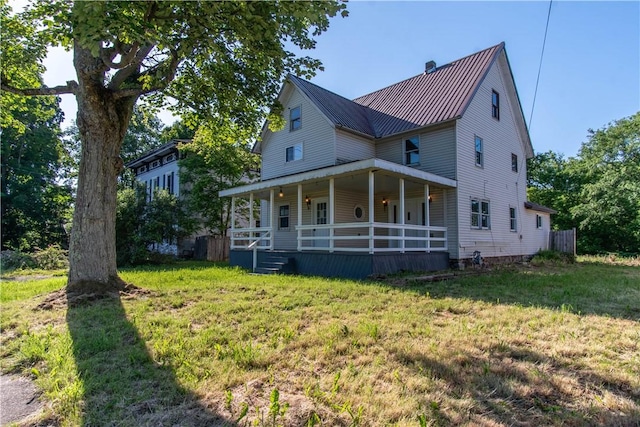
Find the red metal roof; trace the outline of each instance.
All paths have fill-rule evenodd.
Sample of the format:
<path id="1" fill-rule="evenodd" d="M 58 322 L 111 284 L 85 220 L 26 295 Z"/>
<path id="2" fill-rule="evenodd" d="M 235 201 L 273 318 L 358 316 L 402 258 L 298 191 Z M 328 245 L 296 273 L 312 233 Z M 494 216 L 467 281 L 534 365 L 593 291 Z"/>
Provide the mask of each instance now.
<path id="1" fill-rule="evenodd" d="M 437 67 L 433 72 L 421 74 L 355 99 L 351 101 L 343 97 L 297 77 L 289 76 L 289 80 L 304 92 L 335 125 L 378 138 L 446 121 L 460 117 L 464 112 L 491 65 L 504 48 L 504 42 L 500 44 L 444 65 Z"/>

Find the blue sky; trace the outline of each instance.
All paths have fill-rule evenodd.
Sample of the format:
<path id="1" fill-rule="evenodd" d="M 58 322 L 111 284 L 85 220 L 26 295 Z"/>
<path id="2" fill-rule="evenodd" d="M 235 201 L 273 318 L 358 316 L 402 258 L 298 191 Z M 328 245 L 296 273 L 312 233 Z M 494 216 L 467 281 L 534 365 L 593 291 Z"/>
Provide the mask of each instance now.
<path id="1" fill-rule="evenodd" d="M 586 139 L 588 128 L 599 129 L 614 120 L 631 115 L 640 110 L 640 2 L 580 2 L 555 0 L 552 4 L 548 34 L 533 118 L 530 120 L 536 81 L 549 5 L 548 1 L 520 2 L 497 1 L 493 2 L 432 2 L 351 1 L 348 5 L 349 18 L 333 18 L 329 31 L 319 36 L 316 50 L 304 53 L 322 60 L 325 69 L 311 81 L 348 98 L 354 98 L 421 73 L 425 62 L 432 60 L 441 65 L 504 41 L 535 151 L 540 152 L 551 150 L 573 157 Z M 53 86 L 73 77 L 73 70 L 66 70 L 54 58 L 62 59 L 58 52 L 46 64 L 50 70 L 45 76 L 46 83 Z M 75 118 L 74 98 L 68 97 L 62 104 L 68 119 Z"/>

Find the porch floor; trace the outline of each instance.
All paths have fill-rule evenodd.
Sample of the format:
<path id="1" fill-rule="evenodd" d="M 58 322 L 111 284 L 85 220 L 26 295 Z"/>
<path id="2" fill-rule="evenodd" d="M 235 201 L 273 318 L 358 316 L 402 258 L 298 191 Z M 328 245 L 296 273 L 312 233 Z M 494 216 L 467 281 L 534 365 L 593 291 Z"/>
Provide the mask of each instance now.
<path id="1" fill-rule="evenodd" d="M 258 265 L 274 255 L 291 259 L 294 273 L 304 275 L 358 279 L 363 279 L 373 275 L 393 274 L 403 271 L 409 271 L 416 272 L 445 270 L 449 268 L 449 252 L 376 253 L 372 254 L 365 253 L 315 252 L 304 252 L 272 250 L 274 251 L 258 251 Z M 236 250 L 230 250 L 230 265 L 252 270 L 253 252 L 249 250 Z"/>

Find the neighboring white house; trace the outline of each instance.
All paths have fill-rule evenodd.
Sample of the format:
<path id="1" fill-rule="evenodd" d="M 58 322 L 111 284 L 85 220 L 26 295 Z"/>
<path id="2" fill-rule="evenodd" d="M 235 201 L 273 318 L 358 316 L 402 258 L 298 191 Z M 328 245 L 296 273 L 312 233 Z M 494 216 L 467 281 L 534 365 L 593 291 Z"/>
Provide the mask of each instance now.
<path id="1" fill-rule="evenodd" d="M 144 154 L 140 157 L 128 163 L 126 166 L 134 171 L 136 180 L 144 185 L 146 190 L 147 200 L 152 200 L 154 196 L 154 191 L 160 189 L 165 190 L 179 198 L 181 191 L 178 162 L 179 156 L 178 145 L 182 142 L 189 142 L 186 140 L 174 140 Z M 177 255 L 182 254 L 184 250 L 189 251 L 193 249 L 194 237 L 180 239 L 176 242 L 170 242 L 156 243 L 152 249 L 162 253 Z"/>
<path id="2" fill-rule="evenodd" d="M 220 192 L 221 196 L 261 201 L 260 226 L 241 227 L 235 222 L 232 228 L 231 264 L 255 268 L 256 262 L 268 263 L 268 256 L 281 255 L 270 267 L 280 269 L 284 266 L 299 273 L 346 277 L 360 277 L 403 270 L 434 270 L 469 261 L 478 250 L 483 258 L 519 258 L 547 248 L 551 209 L 526 201 L 526 159 L 534 155 L 532 146 L 505 49 L 503 43 L 439 67 L 431 60 L 421 74 L 353 100 L 347 99 L 293 75 L 288 77 L 279 95 L 287 122 L 284 129 L 272 133 L 265 124 L 261 140 L 253 149 L 262 156 L 262 181 Z"/>

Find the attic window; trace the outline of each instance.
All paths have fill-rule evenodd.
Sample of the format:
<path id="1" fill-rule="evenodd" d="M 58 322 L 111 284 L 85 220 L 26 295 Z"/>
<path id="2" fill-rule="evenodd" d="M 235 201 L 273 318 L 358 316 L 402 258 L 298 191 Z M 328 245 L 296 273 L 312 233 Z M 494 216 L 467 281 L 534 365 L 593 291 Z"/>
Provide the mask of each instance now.
<path id="1" fill-rule="evenodd" d="M 156 160 L 152 162 L 150 166 L 152 168 L 156 168 L 160 166 L 160 160 Z"/>
<path id="2" fill-rule="evenodd" d="M 303 150 L 302 144 L 296 144 L 296 145 L 289 147 L 286 148 L 286 162 L 290 162 L 303 159 L 302 158 Z"/>
<path id="3" fill-rule="evenodd" d="M 298 106 L 291 109 L 290 110 L 290 131 L 298 130 L 301 126 L 301 108 L 302 107 Z"/>
<path id="4" fill-rule="evenodd" d="M 170 154 L 166 156 L 164 160 L 166 161 L 164 162 L 170 162 L 174 160 L 175 160 L 175 154 Z"/>
<path id="5" fill-rule="evenodd" d="M 147 171 L 147 167 L 146 166 L 142 166 L 138 168 L 137 172 L 139 173 L 143 173 Z"/>
<path id="6" fill-rule="evenodd" d="M 499 107 L 499 94 L 494 90 L 492 90 L 492 117 L 498 120 L 499 120 L 500 116 Z"/>

